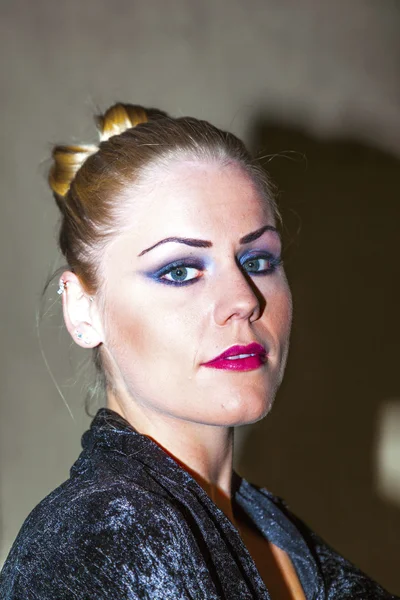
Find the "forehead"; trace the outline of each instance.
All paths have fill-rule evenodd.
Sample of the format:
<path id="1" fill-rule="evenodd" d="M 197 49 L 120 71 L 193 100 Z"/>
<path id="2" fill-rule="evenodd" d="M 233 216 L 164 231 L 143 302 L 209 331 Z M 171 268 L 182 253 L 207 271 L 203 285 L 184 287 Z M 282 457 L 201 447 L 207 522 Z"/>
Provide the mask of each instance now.
<path id="1" fill-rule="evenodd" d="M 135 195 L 125 224 L 128 230 L 135 231 L 138 243 L 157 241 L 158 237 L 172 235 L 205 235 L 228 234 L 241 236 L 267 223 L 274 224 L 273 215 L 267 200 L 249 175 L 241 166 L 234 164 L 223 165 L 199 160 L 182 160 L 167 166 L 157 166 L 150 171 L 140 185 L 140 193 Z"/>

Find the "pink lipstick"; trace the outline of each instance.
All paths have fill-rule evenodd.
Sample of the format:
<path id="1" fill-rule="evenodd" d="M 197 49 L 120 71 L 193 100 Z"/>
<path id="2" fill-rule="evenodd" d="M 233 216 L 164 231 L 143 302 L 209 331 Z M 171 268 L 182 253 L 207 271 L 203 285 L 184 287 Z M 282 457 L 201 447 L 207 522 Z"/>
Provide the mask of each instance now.
<path id="1" fill-rule="evenodd" d="M 238 345 L 234 345 L 218 356 L 210 361 L 203 363 L 203 366 L 211 368 L 220 369 L 240 371 L 248 371 L 256 369 L 266 363 L 267 355 L 265 348 L 259 344 L 254 342 L 246 346 Z"/>

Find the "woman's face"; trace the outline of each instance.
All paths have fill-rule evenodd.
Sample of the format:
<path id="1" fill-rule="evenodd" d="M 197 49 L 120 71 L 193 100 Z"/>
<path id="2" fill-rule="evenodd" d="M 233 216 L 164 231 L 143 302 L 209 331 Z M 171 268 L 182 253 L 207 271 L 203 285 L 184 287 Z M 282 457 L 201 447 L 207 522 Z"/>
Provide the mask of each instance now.
<path id="1" fill-rule="evenodd" d="M 237 165 L 223 166 L 207 162 L 181 160 L 167 167 L 156 167 L 147 182 L 142 183 L 140 199 L 133 197 L 123 230 L 106 250 L 101 275 L 103 281 L 105 350 L 111 356 L 118 387 L 128 392 L 127 398 L 152 420 L 169 418 L 204 424 L 229 426 L 254 422 L 267 414 L 282 377 L 286 360 L 291 319 L 291 295 L 280 260 L 281 245 L 271 210 L 249 176 Z M 226 359 L 216 365 L 204 365 L 234 345 L 246 346 L 255 342 L 265 349 L 266 355 L 240 359 Z"/>

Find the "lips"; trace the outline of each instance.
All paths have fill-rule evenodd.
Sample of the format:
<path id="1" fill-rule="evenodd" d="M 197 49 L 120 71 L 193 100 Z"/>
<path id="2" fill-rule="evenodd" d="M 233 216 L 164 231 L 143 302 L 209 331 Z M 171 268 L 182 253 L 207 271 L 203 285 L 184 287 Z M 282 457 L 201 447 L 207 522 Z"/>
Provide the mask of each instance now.
<path id="1" fill-rule="evenodd" d="M 219 369 L 246 371 L 256 369 L 263 365 L 266 361 L 267 355 L 265 348 L 261 345 L 255 342 L 245 346 L 239 345 L 234 345 L 218 356 L 210 361 L 203 363 L 203 366 Z"/>

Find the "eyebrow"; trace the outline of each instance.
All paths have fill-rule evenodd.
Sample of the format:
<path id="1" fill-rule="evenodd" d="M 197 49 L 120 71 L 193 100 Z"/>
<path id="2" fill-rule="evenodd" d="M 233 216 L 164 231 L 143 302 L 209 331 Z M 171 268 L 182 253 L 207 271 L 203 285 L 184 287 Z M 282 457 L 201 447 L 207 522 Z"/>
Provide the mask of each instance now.
<path id="1" fill-rule="evenodd" d="M 138 256 L 139 257 L 145 254 L 160 245 L 171 242 L 179 243 L 194 247 L 207 248 L 213 245 L 211 241 L 196 239 L 192 238 L 178 237 L 168 237 L 158 242 L 152 246 L 141 251 Z M 278 234 L 278 231 L 276 227 L 270 225 L 266 225 L 255 231 L 245 235 L 239 241 L 240 244 L 247 244 L 257 239 L 266 231 L 272 231 Z"/>

